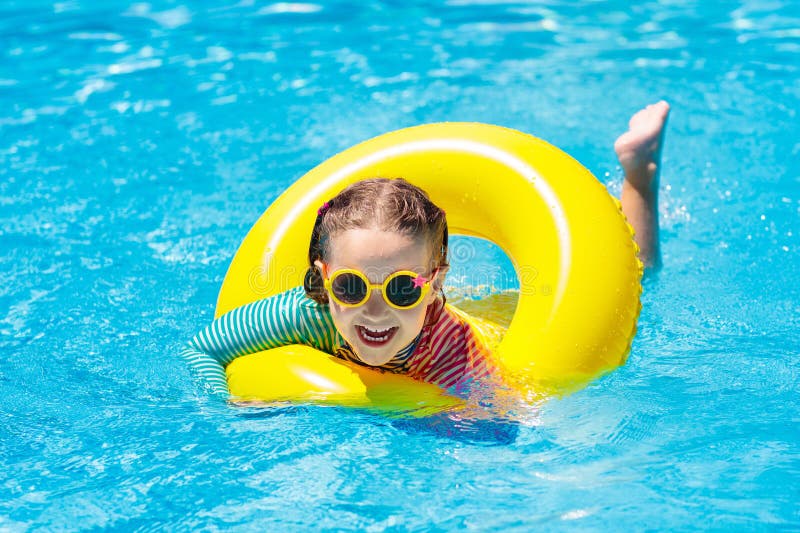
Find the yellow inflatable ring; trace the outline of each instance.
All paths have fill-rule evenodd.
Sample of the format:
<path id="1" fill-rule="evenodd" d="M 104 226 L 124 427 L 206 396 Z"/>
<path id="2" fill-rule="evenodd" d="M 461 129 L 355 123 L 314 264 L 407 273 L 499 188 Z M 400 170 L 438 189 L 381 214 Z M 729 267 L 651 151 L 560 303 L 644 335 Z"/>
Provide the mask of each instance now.
<path id="1" fill-rule="evenodd" d="M 446 211 L 451 233 L 485 238 L 499 245 L 513 261 L 520 284 L 520 296 L 515 315 L 495 352 L 510 385 L 524 392 L 570 390 L 624 363 L 633 338 L 640 307 L 642 265 L 631 232 L 616 201 L 586 168 L 562 151 L 535 137 L 502 127 L 472 123 L 442 123 L 400 130 L 363 142 L 323 162 L 287 189 L 264 213 L 245 238 L 228 270 L 217 303 L 216 316 L 236 307 L 301 285 L 307 266 L 307 247 L 318 207 L 354 181 L 370 177 L 402 177 L 428 192 L 434 202 Z M 451 405 L 456 401 L 420 382 L 403 383 L 403 377 L 380 373 L 381 378 L 363 378 L 368 369 L 354 369 L 329 356 L 303 347 L 286 347 L 236 359 L 227 369 L 230 391 L 234 396 L 267 400 L 326 401 L 344 405 L 374 406 L 396 396 L 406 398 L 397 405 Z M 377 392 L 378 384 L 391 381 L 385 394 Z"/>

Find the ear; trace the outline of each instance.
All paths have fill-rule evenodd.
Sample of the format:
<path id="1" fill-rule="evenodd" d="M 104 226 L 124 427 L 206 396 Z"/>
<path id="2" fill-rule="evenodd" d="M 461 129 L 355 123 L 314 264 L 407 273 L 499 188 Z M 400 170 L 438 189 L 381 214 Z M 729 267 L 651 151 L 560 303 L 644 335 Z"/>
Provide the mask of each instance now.
<path id="1" fill-rule="evenodd" d="M 324 263 L 321 262 L 321 260 L 315 260 L 313 264 L 319 271 L 322 277 L 324 277 L 325 273 L 325 267 Z"/>
<path id="2" fill-rule="evenodd" d="M 445 266 L 439 267 L 436 272 L 431 284 L 432 288 L 437 292 L 442 288 L 445 282 L 446 276 L 449 270 L 449 265 Z"/>

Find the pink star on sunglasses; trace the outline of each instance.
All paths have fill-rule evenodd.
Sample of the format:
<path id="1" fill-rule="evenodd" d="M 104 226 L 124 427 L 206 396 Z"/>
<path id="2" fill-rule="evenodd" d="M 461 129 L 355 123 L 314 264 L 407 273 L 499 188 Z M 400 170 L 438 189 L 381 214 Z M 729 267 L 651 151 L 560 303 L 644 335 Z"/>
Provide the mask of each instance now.
<path id="1" fill-rule="evenodd" d="M 419 288 L 424 287 L 424 286 L 428 281 L 428 280 L 420 275 L 417 276 L 417 277 L 413 279 L 414 288 Z"/>

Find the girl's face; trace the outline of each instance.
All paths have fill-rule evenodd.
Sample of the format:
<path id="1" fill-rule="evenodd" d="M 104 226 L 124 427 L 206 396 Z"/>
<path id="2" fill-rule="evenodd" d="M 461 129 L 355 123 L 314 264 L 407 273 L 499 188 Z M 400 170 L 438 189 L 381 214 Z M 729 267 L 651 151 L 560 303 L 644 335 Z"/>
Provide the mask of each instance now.
<path id="1" fill-rule="evenodd" d="M 363 362 L 372 366 L 380 366 L 390 361 L 395 354 L 415 339 L 423 327 L 427 308 L 436 298 L 436 291 L 431 289 L 418 305 L 410 309 L 396 309 L 388 305 L 379 290 L 373 290 L 366 302 L 358 307 L 344 307 L 330 299 L 330 309 L 335 326 Z M 396 232 L 390 232 L 374 229 L 352 229 L 333 235 L 329 243 L 330 256 L 324 271 L 328 276 L 337 270 L 346 268 L 359 270 L 365 274 L 372 284 L 381 284 L 392 273 L 402 270 L 408 270 L 418 273 L 427 278 L 431 277 L 431 251 L 428 243 Z M 318 268 L 323 268 L 322 263 L 317 262 Z"/>

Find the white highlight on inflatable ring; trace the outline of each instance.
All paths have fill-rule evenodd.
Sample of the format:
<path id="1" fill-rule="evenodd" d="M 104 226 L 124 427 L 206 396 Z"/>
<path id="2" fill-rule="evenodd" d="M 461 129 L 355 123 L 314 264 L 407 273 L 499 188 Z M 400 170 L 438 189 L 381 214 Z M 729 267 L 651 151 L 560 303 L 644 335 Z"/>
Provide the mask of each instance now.
<path id="1" fill-rule="evenodd" d="M 566 287 L 567 274 L 571 265 L 572 247 L 565 214 L 562 206 L 553 190 L 534 168 L 519 158 L 501 149 L 473 141 L 460 139 L 433 139 L 406 143 L 390 147 L 368 155 L 343 167 L 330 175 L 312 188 L 306 196 L 291 209 L 290 213 L 280 224 L 273 234 L 267 249 L 274 250 L 296 218 L 310 208 L 311 199 L 315 198 L 334 183 L 344 177 L 383 160 L 407 154 L 429 151 L 448 151 L 475 154 L 500 163 L 510 168 L 532 184 L 547 206 L 556 225 L 560 250 L 560 273 L 553 308 L 553 313 L 557 309 Z"/>

